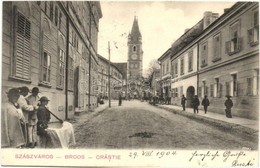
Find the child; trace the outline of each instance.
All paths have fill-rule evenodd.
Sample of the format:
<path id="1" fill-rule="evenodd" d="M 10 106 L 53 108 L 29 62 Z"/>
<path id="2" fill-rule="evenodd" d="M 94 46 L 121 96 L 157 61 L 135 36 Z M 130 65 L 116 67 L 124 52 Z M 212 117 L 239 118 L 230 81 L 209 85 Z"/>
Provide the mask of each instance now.
<path id="1" fill-rule="evenodd" d="M 47 131 L 45 129 L 49 128 L 48 127 L 48 123 L 50 120 L 50 114 L 47 109 L 46 106 L 47 105 L 49 100 L 48 99 L 48 98 L 44 96 L 42 97 L 41 97 L 39 101 L 40 101 L 39 107 L 37 111 L 37 116 L 38 120 L 37 125 L 37 133 L 40 137 L 40 146 L 44 148 L 45 148 L 47 143 L 48 137 Z"/>

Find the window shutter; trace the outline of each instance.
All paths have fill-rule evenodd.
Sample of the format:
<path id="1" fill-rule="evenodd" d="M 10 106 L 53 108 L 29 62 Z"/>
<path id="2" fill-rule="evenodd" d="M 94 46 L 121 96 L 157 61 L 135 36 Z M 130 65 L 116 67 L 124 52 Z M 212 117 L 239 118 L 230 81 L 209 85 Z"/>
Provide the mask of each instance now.
<path id="1" fill-rule="evenodd" d="M 214 97 L 214 85 L 212 83 L 210 86 L 210 96 L 213 97 Z"/>
<path id="2" fill-rule="evenodd" d="M 230 53 L 231 47 L 231 41 L 227 41 L 226 43 L 225 41 L 225 52 L 226 54 Z"/>
<path id="3" fill-rule="evenodd" d="M 237 47 L 236 51 L 241 51 L 242 47 L 242 38 L 237 38 Z"/>
<path id="4" fill-rule="evenodd" d="M 226 82 L 226 95 L 230 95 L 230 82 Z"/>
<path id="5" fill-rule="evenodd" d="M 15 23 L 15 35 L 16 39 L 15 44 L 15 76 L 20 77 L 26 79 L 30 79 L 30 42 L 31 24 L 29 20 L 23 15 L 19 12 L 18 12 L 16 7 L 15 6 L 14 10 L 16 14 Z"/>
<path id="6" fill-rule="evenodd" d="M 222 96 L 222 91 L 223 87 L 222 84 L 219 84 L 219 93 L 218 94 L 220 99 Z"/>
<path id="7" fill-rule="evenodd" d="M 254 33 L 254 29 L 249 29 L 248 32 L 248 43 L 252 43 L 253 41 Z"/>

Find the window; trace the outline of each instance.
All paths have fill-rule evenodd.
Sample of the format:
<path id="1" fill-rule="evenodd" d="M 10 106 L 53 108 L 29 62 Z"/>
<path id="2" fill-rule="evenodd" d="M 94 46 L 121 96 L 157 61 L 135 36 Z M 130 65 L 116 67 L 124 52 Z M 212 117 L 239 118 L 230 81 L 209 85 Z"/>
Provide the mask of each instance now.
<path id="1" fill-rule="evenodd" d="M 175 76 L 178 77 L 178 63 L 176 59 L 175 66 Z"/>
<path id="2" fill-rule="evenodd" d="M 51 67 L 51 56 L 45 51 L 43 52 L 42 63 L 42 82 L 45 82 L 50 83 Z"/>
<path id="3" fill-rule="evenodd" d="M 212 83 L 210 86 L 210 96 L 213 97 L 214 97 L 214 85 Z"/>
<path id="4" fill-rule="evenodd" d="M 182 72 L 180 72 L 182 76 L 184 73 L 184 59 L 182 57 L 181 62 L 181 68 L 180 66 L 181 70 L 180 71 Z"/>
<path id="5" fill-rule="evenodd" d="M 59 19 L 58 28 L 61 29 L 62 16 L 62 15 L 61 11 L 59 14 Z"/>
<path id="6" fill-rule="evenodd" d="M 259 95 L 259 69 L 255 69 L 254 71 L 253 84 L 253 95 Z"/>
<path id="7" fill-rule="evenodd" d="M 253 79 L 251 78 L 247 78 L 247 95 L 253 95 Z"/>
<path id="8" fill-rule="evenodd" d="M 214 97 L 221 97 L 221 87 L 219 82 L 219 78 L 215 78 L 214 91 Z"/>
<path id="9" fill-rule="evenodd" d="M 57 82 L 57 86 L 61 88 L 63 88 L 64 82 L 64 71 L 65 63 L 64 65 L 65 57 L 65 52 L 61 49 L 59 49 L 59 57 L 58 64 L 58 68 L 57 72 L 58 70 Z"/>
<path id="10" fill-rule="evenodd" d="M 55 26 L 58 26 L 58 8 L 59 7 L 55 6 L 55 18 L 54 22 Z"/>
<path id="11" fill-rule="evenodd" d="M 238 85 L 237 80 L 237 74 L 231 74 L 231 80 L 230 82 L 226 82 L 226 95 L 235 96 L 237 96 Z"/>
<path id="12" fill-rule="evenodd" d="M 220 60 L 221 58 L 221 53 L 220 55 L 221 49 L 220 34 L 218 34 L 214 36 L 213 39 L 213 47 L 214 45 L 213 50 L 213 60 L 211 61 L 215 62 Z"/>
<path id="13" fill-rule="evenodd" d="M 254 9 L 252 18 L 253 26 L 252 28 L 248 30 L 248 38 L 250 46 L 254 46 L 258 44 L 259 40 L 259 11 L 257 10 L 255 10 Z"/>
<path id="14" fill-rule="evenodd" d="M 31 79 L 30 78 L 30 65 L 31 55 L 30 57 L 31 48 L 30 50 L 31 44 L 31 23 L 22 13 L 18 12 L 16 7 L 14 7 L 14 11 L 16 14 L 14 20 L 15 18 L 14 35 L 14 48 L 13 71 L 12 75 L 19 78 L 27 80 Z"/>
<path id="15" fill-rule="evenodd" d="M 178 92 L 178 88 L 174 88 L 173 90 L 174 94 L 174 97 L 178 97 L 179 96 Z"/>
<path id="16" fill-rule="evenodd" d="M 207 42 L 206 42 L 202 44 L 201 51 L 201 67 L 203 67 L 207 66 L 207 62 L 208 52 Z"/>
<path id="17" fill-rule="evenodd" d="M 166 73 L 169 73 L 169 64 L 170 63 L 166 62 Z"/>
<path id="18" fill-rule="evenodd" d="M 208 95 L 208 87 L 206 85 L 206 81 L 202 81 L 203 84 L 202 89 L 201 93 L 202 91 L 202 97 L 205 97 L 203 96 Z"/>
<path id="19" fill-rule="evenodd" d="M 171 62 L 171 73 L 173 79 L 175 76 L 175 71 L 174 62 Z"/>
<path id="20" fill-rule="evenodd" d="M 198 97 L 202 97 L 202 87 L 199 87 L 198 90 Z"/>
<path id="21" fill-rule="evenodd" d="M 68 62 L 69 63 L 68 70 L 69 68 L 68 78 L 69 82 L 68 80 L 68 89 L 71 91 L 75 90 L 74 89 L 74 61 L 72 56 L 70 54 Z"/>
<path id="22" fill-rule="evenodd" d="M 136 52 L 136 46 L 133 46 L 133 51 Z"/>
<path id="23" fill-rule="evenodd" d="M 50 20 L 53 21 L 53 8 L 54 6 L 52 1 L 50 1 Z"/>
<path id="24" fill-rule="evenodd" d="M 193 70 L 193 51 L 190 51 L 188 54 L 188 72 L 194 71 Z"/>
<path id="25" fill-rule="evenodd" d="M 232 74 L 231 77 L 232 75 L 232 80 L 231 84 L 230 88 L 231 86 L 231 96 L 237 96 L 237 89 L 238 91 L 237 84 L 237 74 Z"/>
<path id="26" fill-rule="evenodd" d="M 240 51 L 241 47 L 240 29 L 240 25 L 239 22 L 237 22 L 233 24 L 230 27 L 230 38 L 231 40 L 226 42 L 226 53 L 230 55 L 231 55 Z"/>

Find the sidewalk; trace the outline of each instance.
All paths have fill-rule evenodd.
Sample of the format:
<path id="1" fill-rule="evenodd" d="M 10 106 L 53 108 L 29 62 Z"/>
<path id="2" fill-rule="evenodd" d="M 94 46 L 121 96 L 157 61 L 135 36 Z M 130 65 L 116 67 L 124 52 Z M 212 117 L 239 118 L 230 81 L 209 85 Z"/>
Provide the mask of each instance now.
<path id="1" fill-rule="evenodd" d="M 199 112 L 198 114 L 194 114 L 194 112 L 192 108 L 186 108 L 186 110 L 184 111 L 182 111 L 182 107 L 173 105 L 157 105 L 157 107 L 170 111 L 177 114 L 185 116 L 191 118 L 201 120 L 208 123 L 213 124 L 216 126 L 224 127 L 230 129 L 237 129 L 237 131 L 242 130 L 247 133 L 252 134 L 258 134 L 259 128 L 259 123 L 257 120 L 253 120 L 239 117 L 233 116 L 233 118 L 228 118 L 224 115 L 226 114 L 222 114 L 211 112 L 207 112 L 207 114 L 204 113 L 204 110 L 199 110 Z"/>

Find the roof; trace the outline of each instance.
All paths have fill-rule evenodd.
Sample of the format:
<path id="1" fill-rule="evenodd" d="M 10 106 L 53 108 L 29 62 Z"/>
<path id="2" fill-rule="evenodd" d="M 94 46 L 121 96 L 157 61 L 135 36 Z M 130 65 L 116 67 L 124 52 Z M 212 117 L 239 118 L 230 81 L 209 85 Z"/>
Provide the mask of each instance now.
<path id="1" fill-rule="evenodd" d="M 139 29 L 137 17 L 135 16 L 132 28 L 131 32 L 131 36 L 137 37 L 141 37 L 142 36 Z"/>
<path id="2" fill-rule="evenodd" d="M 120 72 L 123 76 L 124 78 L 124 75 L 120 69 L 116 66 L 115 67 L 115 63 L 112 63 L 110 60 L 110 65 L 112 66 Z M 108 64 L 109 64 L 109 60 L 108 60 L 100 55 L 98 53 L 98 58 L 102 60 Z"/>
<path id="3" fill-rule="evenodd" d="M 203 19 L 201 19 L 197 24 L 190 29 L 174 42 L 171 47 L 172 55 L 173 56 L 180 51 L 186 46 L 190 43 L 200 35 L 202 34 L 203 30 Z"/>
<path id="4" fill-rule="evenodd" d="M 126 79 L 127 75 L 127 63 L 125 62 L 121 63 L 113 63 L 113 65 L 117 67 L 122 74 L 123 75 L 123 79 Z"/>

